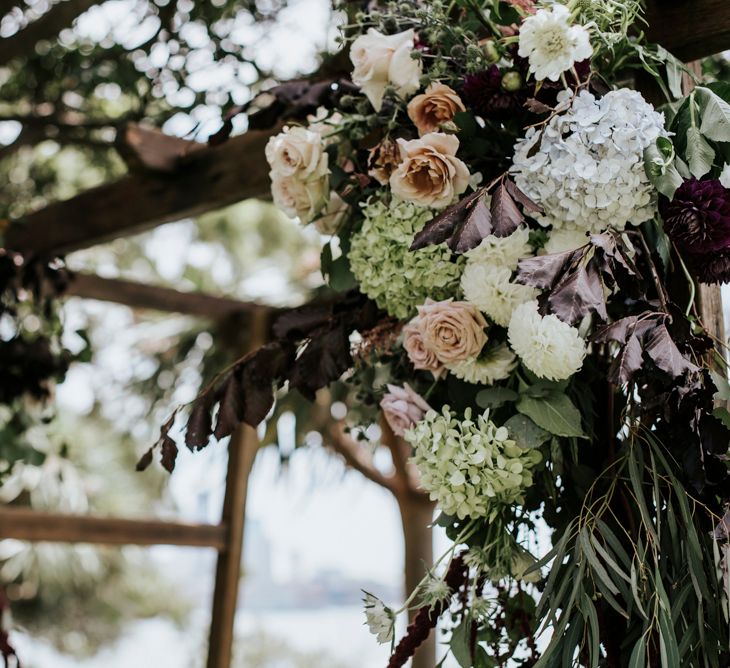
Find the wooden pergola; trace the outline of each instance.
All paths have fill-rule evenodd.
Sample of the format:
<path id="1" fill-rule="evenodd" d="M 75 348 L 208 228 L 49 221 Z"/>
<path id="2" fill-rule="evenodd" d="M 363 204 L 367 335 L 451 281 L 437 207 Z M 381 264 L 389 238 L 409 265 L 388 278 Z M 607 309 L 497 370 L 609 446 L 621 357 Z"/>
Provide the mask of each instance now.
<path id="1" fill-rule="evenodd" d="M 68 200 L 57 202 L 12 223 L 5 233 L 5 247 L 28 254 L 47 255 L 64 254 L 207 212 L 250 198 L 269 198 L 269 183 L 264 157 L 264 145 L 277 130 L 247 132 L 215 148 L 131 126 L 123 142 L 131 170 L 123 179 L 83 192 Z M 254 429 L 242 426 L 230 438 L 225 494 L 220 523 L 213 525 L 58 514 L 8 507 L 0 508 L 0 537 L 32 541 L 78 542 L 113 545 L 175 545 L 213 548 L 218 552 L 207 668 L 230 667 L 240 570 L 248 476 L 259 444 Z M 251 329 L 251 341 L 259 344 L 265 341 L 274 309 L 221 296 L 199 294 L 79 273 L 69 287 L 69 295 L 120 303 L 131 307 L 181 313 L 212 319 L 241 315 Z M 692 61 L 730 48 L 730 4 L 725 0 L 647 0 L 648 39 L 657 42 L 684 61 Z M 720 288 L 701 288 L 702 319 L 713 334 L 724 341 Z M 11 39 L 0 44 L 0 63 L 11 46 Z"/>

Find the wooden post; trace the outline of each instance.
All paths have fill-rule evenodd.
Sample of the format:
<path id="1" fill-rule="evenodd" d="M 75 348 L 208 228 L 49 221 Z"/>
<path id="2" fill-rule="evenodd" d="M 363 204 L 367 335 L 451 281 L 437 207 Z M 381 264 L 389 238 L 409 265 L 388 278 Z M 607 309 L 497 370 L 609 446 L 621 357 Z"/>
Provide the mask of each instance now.
<path id="1" fill-rule="evenodd" d="M 235 619 L 241 575 L 246 504 L 249 478 L 259 446 L 259 440 L 256 430 L 242 422 L 229 439 L 226 486 L 221 522 L 228 530 L 225 548 L 219 552 L 216 570 L 210 629 L 207 668 L 230 668 L 234 641 Z M 254 351 L 265 339 L 267 317 L 262 312 L 257 312 L 253 319 L 248 348 Z"/>

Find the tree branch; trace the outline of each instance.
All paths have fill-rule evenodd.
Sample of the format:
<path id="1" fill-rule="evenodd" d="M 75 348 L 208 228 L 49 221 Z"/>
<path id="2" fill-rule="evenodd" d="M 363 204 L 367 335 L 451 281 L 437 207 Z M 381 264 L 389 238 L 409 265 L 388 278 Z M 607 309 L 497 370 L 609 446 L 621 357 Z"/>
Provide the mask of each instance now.
<path id="1" fill-rule="evenodd" d="M 377 469 L 361 444 L 345 433 L 341 422 L 331 422 L 322 433 L 323 438 L 326 444 L 337 453 L 341 455 L 347 464 L 371 481 L 388 490 L 396 496 L 400 491 L 392 476 L 386 476 Z"/>
<path id="2" fill-rule="evenodd" d="M 394 476 L 403 492 L 408 493 L 422 494 L 420 487 L 420 482 L 417 472 L 414 467 L 409 461 L 409 457 L 411 453 L 411 448 L 403 439 L 395 435 L 385 419 L 381 416 L 380 424 L 381 432 L 381 442 L 390 450 L 395 472 Z"/>
<path id="3" fill-rule="evenodd" d="M 55 4 L 43 15 L 11 36 L 0 41 L 0 65 L 3 65 L 16 58 L 26 56 L 34 51 L 35 46 L 39 41 L 53 39 L 65 28 L 70 27 L 76 18 L 98 3 L 98 0 L 64 0 Z"/>

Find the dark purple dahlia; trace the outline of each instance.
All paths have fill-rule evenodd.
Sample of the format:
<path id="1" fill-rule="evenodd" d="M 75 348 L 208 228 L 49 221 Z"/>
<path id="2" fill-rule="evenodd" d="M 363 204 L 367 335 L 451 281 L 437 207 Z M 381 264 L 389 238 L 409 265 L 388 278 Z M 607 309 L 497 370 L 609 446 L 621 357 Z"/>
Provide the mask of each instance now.
<path id="1" fill-rule="evenodd" d="M 495 65 L 491 65 L 487 70 L 470 75 L 465 75 L 462 91 L 462 96 L 466 105 L 478 115 L 487 118 L 499 119 L 509 117 L 522 107 L 527 97 L 524 91 L 508 92 L 502 86 L 503 72 Z"/>
<path id="2" fill-rule="evenodd" d="M 683 183 L 677 190 L 671 202 L 663 200 L 661 208 L 665 231 L 677 248 L 686 258 L 700 281 L 704 283 L 718 283 L 730 281 L 730 191 L 716 179 L 700 181 L 692 177 Z"/>

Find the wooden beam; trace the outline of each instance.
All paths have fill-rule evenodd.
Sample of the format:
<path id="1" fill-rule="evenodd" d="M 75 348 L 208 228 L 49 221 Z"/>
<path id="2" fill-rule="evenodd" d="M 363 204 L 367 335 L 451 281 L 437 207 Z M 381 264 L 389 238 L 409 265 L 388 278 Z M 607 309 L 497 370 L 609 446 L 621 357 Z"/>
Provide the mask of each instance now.
<path id="1" fill-rule="evenodd" d="M 133 520 L 94 516 L 84 516 L 44 512 L 27 508 L 5 506 L 0 508 L 0 539 L 9 538 L 37 542 L 85 543 L 111 545 L 169 545 L 207 547 L 223 550 L 226 544 L 227 530 L 225 525 L 210 525 L 190 524 L 157 520 Z"/>
<path id="2" fill-rule="evenodd" d="M 249 479 L 259 447 L 259 441 L 256 429 L 242 423 L 229 439 L 226 485 L 221 522 L 229 527 L 226 549 L 219 553 L 216 570 L 207 663 L 207 668 L 231 668 L 235 620 L 241 574 L 246 506 Z M 267 324 L 264 318 L 257 318 L 253 323 L 249 348 L 254 350 L 265 341 Z"/>
<path id="3" fill-rule="evenodd" d="M 651 41 L 659 43 L 681 60 L 688 61 L 710 56 L 730 48 L 730 2 L 725 0 L 646 0 L 647 37 Z"/>
<path id="4" fill-rule="evenodd" d="M 230 298 L 201 293 L 184 292 L 169 288 L 151 285 L 120 279 L 110 279 L 91 274 L 75 273 L 64 295 L 117 303 L 136 308 L 181 313 L 216 320 L 220 320 L 235 315 L 248 315 L 252 317 L 259 313 L 266 315 L 275 313 L 277 309 L 253 302 L 246 302 Z"/>
<path id="5" fill-rule="evenodd" d="M 120 237 L 143 231 L 161 224 L 197 215 L 250 198 L 269 197 L 270 184 L 263 150 L 271 135 L 277 132 L 276 128 L 268 131 L 252 131 L 234 138 L 219 146 L 203 148 L 181 157 L 175 169 L 168 172 L 146 171 L 130 175 L 118 181 L 85 191 L 70 199 L 54 203 L 11 223 L 5 234 L 5 246 L 16 251 L 49 254 L 66 253 Z"/>

